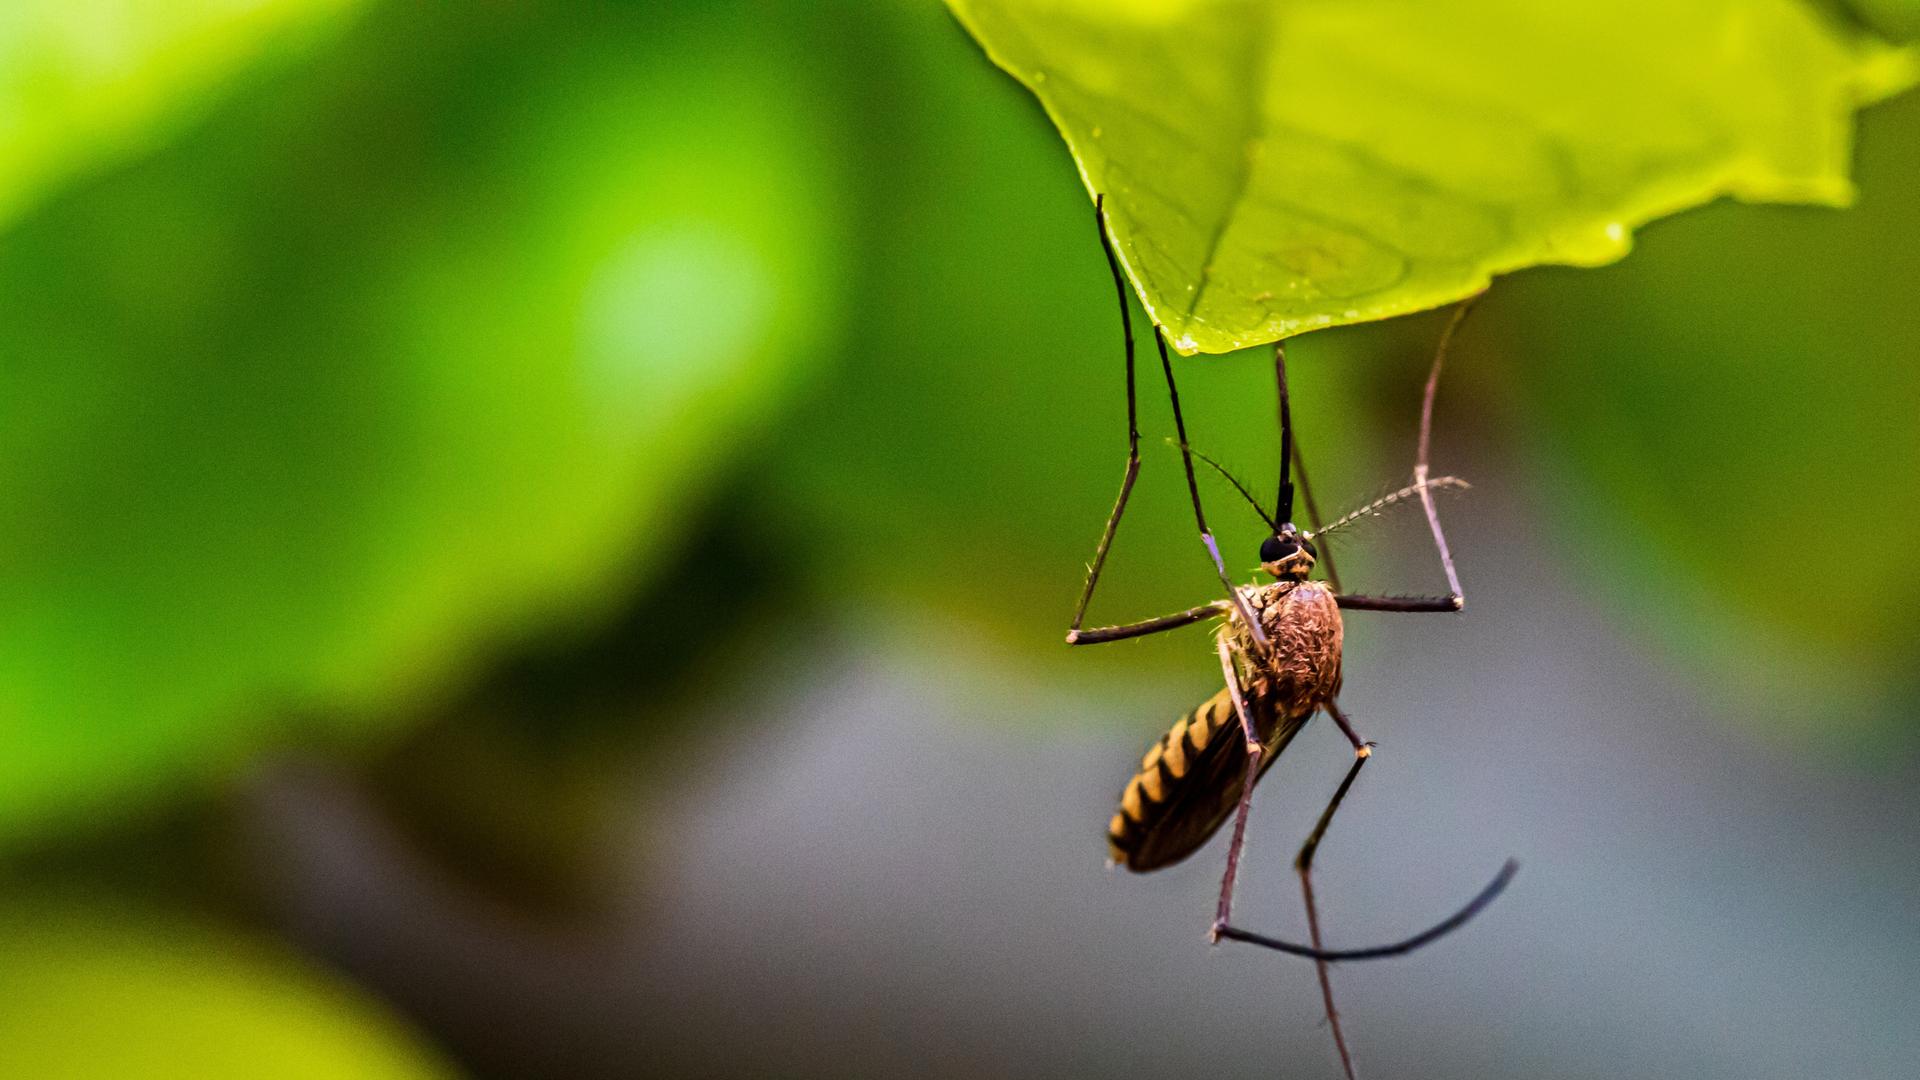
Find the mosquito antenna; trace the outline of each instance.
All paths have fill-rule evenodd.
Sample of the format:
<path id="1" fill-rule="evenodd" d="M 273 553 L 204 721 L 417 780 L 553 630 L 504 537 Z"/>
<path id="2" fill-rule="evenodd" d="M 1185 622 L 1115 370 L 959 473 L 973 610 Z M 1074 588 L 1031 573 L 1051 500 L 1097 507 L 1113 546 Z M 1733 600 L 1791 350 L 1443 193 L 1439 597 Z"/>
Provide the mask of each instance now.
<path id="1" fill-rule="evenodd" d="M 1250 492 L 1248 488 L 1241 482 L 1225 467 L 1203 452 L 1196 450 L 1192 450 L 1193 455 L 1212 468 L 1228 481 L 1269 528 L 1278 533 L 1279 526 Z M 1171 445 L 1173 440 L 1167 440 Z"/>
<path id="2" fill-rule="evenodd" d="M 1462 478 L 1451 476 L 1429 478 L 1421 483 L 1409 485 L 1373 501 L 1352 511 L 1331 523 L 1305 534 L 1309 539 L 1316 539 L 1378 514 L 1393 505 L 1409 497 L 1435 490 L 1451 489 L 1464 490 L 1471 486 Z"/>
<path id="3" fill-rule="evenodd" d="M 1290 416 L 1290 405 L 1283 343 L 1275 343 L 1275 367 L 1278 398 L 1278 418 L 1281 438 L 1279 478 L 1275 518 L 1282 522 L 1292 522 L 1294 490 L 1289 471 L 1292 457 L 1292 436 Z"/>

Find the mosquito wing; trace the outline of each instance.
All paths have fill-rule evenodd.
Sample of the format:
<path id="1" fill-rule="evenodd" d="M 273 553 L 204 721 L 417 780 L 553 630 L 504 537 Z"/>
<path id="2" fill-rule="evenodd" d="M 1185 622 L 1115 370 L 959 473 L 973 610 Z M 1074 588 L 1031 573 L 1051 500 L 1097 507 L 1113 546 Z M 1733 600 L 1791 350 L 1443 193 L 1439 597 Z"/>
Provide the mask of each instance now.
<path id="1" fill-rule="evenodd" d="M 1229 691 L 1225 688 L 1181 719 L 1144 755 L 1139 772 L 1125 785 L 1119 810 L 1110 822 L 1109 841 L 1113 858 L 1134 872 L 1146 872 L 1179 862 L 1205 844 L 1232 812 L 1243 788 L 1247 761 L 1245 740 Z M 1283 716 L 1270 696 L 1255 694 L 1246 699 L 1259 736 L 1267 748 L 1260 774 L 1270 767 L 1312 713 Z"/>

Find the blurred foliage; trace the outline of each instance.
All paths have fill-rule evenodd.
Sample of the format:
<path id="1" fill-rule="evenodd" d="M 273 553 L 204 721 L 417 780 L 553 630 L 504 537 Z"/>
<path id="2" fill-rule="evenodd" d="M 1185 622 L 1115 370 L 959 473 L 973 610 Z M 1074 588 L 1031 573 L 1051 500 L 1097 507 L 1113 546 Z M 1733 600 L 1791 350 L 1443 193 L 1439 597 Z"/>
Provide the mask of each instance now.
<path id="1" fill-rule="evenodd" d="M 615 808 L 631 807 L 636 776 L 648 798 L 672 790 L 672 776 L 717 740 L 754 737 L 792 672 L 785 660 L 793 627 L 818 620 L 820 605 L 801 579 L 789 578 L 762 583 L 753 605 L 737 603 L 741 567 L 751 565 L 758 551 L 757 518 L 744 512 L 737 488 L 728 487 L 649 587 L 635 591 L 606 621 L 561 628 L 489 658 L 474 683 L 409 720 L 418 728 L 368 771 L 373 791 L 390 819 L 440 868 L 514 907 L 574 921 L 604 910 L 626 884 L 605 856 L 647 842 Z M 814 647 L 825 643 L 817 630 L 806 639 Z M 744 669 L 756 676 L 742 687 Z"/>
<path id="2" fill-rule="evenodd" d="M 86 7 L 35 6 L 36 44 L 0 46 L 0 96 L 17 108 L 0 140 L 0 824 L 14 891 L 25 879 L 247 911 L 230 817 L 182 805 L 270 745 L 380 746 L 369 786 L 404 835 L 517 910 L 565 908 L 603 883 L 614 803 L 668 795 L 720 745 L 748 747 L 841 629 L 906 637 L 933 662 L 979 663 L 1174 706 L 1218 687 L 1204 634 L 1071 651 L 1059 642 L 1121 474 L 1126 420 L 1115 300 L 1083 185 L 1032 97 L 992 70 L 945 10 L 926 3 L 551 5 L 450 9 L 333 4 L 200 5 L 95 33 Z M 1856 211 L 1714 207 L 1646 230 L 1637 256 L 1598 271 L 1534 270 L 1501 282 L 1468 326 L 1440 408 L 1435 466 L 1523 461 L 1518 500 L 1559 537 L 1571 575 L 1656 656 L 1752 712 L 1754 730 L 1906 734 L 1887 705 L 1915 697 L 1911 642 L 1920 638 L 1915 367 L 1920 105 L 1910 98 L 1866 113 Z M 246 939 L 145 914 L 13 902 L 0 933 L 0 1073 L 61 1076 L 44 1054 L 73 1049 L 72 1074 L 150 1074 L 73 1034 L 84 1014 L 126 1016 L 127 1050 L 203 1075 L 436 1075 L 380 1017 Z M 1312 334 L 1289 347 L 1300 434 L 1323 509 L 1338 511 L 1404 481 L 1434 317 Z M 1152 341 L 1140 334 L 1145 469 L 1091 616 L 1109 622 L 1186 607 L 1219 588 L 1193 531 Z M 1276 470 L 1269 352 L 1174 361 L 1194 439 L 1264 493 Z M 1425 588 L 1434 572 L 1417 530 L 1341 553 L 1343 575 L 1387 592 Z M 1215 477 L 1202 480 L 1229 567 L 1250 570 L 1263 528 Z M 88 847 L 70 834 L 103 821 L 142 821 Z M 1499 570 L 1462 551 L 1468 579 Z"/>
<path id="3" fill-rule="evenodd" d="M 1218 677 L 1201 638 L 1147 640 L 1074 654 L 1058 643 L 1121 473 L 1125 435 L 1118 315 L 1084 191 L 1048 122 L 936 6 L 819 4 L 562 5 L 459 12 L 376 4 L 302 51 L 267 46 L 189 79 L 153 76 L 142 131 L 68 123 L 58 169 L 0 140 L 0 176 L 40 176 L 0 245 L 0 838 L 14 846 L 220 778 L 268 744 L 419 728 L 379 771 L 386 804 L 473 876 L 538 905 L 574 888 L 629 750 L 676 745 L 674 724 L 732 733 L 763 718 L 713 708 L 716 696 L 780 692 L 779 649 L 806 648 L 842 619 L 1043 673 L 1185 701 Z M 1535 271 L 1502 283 L 1469 328 L 1442 410 L 1436 466 L 1525 446 L 1532 490 L 1587 585 L 1675 663 L 1764 705 L 1762 729 L 1817 697 L 1877 704 L 1910 693 L 1920 507 L 1901 472 L 1915 459 L 1912 286 L 1920 217 L 1903 186 L 1920 152 L 1920 109 L 1907 101 L 1869 113 L 1857 212 L 1715 208 L 1648 231 L 1642 255 L 1600 272 Z M 1432 318 L 1311 335 L 1290 349 L 1301 437 L 1323 507 L 1337 511 L 1401 482 L 1409 465 L 1420 372 L 1438 325 Z M 1191 524 L 1150 337 L 1141 333 L 1145 471 L 1091 616 L 1105 622 L 1184 608 L 1218 589 Z M 1263 492 L 1275 473 L 1270 359 L 1258 352 L 1175 362 L 1195 439 Z M 1250 569 L 1262 527 L 1223 484 L 1203 480 L 1229 566 Z M 1389 545 L 1355 552 L 1342 572 L 1387 591 L 1421 589 L 1432 569 Z M 1886 714 L 1825 711 L 1821 722 L 1873 726 Z M 1816 575 L 1817 590 L 1780 588 L 1786 572 Z"/>
<path id="4" fill-rule="evenodd" d="M 1920 0 L 1829 0 L 1824 6 L 1840 8 L 1840 14 L 1893 40 L 1905 42 L 1920 37 Z"/>
<path id="5" fill-rule="evenodd" d="M 683 530 L 701 489 L 793 387 L 833 316 L 834 156 L 805 111 L 807 74 L 787 53 L 779 23 L 700 7 L 665 25 L 651 12 L 586 9 L 564 19 L 523 9 L 467 14 L 397 5 L 375 13 L 315 62 L 246 83 L 167 149 L 44 204 L 0 240 L 0 479 L 9 507 L 0 521 L 0 836 L 79 813 L 99 799 L 226 763 L 298 714 L 340 726 L 455 675 L 476 642 L 601 607 Z"/>
<path id="6" fill-rule="evenodd" d="M 30 205 L 40 193 L 86 172 L 161 145 L 201 116 L 219 86 L 250 67 L 290 59 L 334 31 L 359 0 L 175 0 L 163 5 L 134 0 L 14 0 L 0 8 L 0 227 Z"/>
<path id="7" fill-rule="evenodd" d="M 305 61 L 270 63 L 198 98 L 166 147 L 47 199 L 0 236 L 0 474 L 10 511 L 1 521 L 0 834 L 22 835 L 193 775 L 215 775 L 280 734 L 457 716 L 432 702 L 554 626 L 598 624 L 659 567 L 702 558 L 682 546 L 713 498 L 729 499 L 743 575 L 788 576 L 858 609 L 1016 643 L 1007 654 L 1080 674 L 1191 668 L 1191 642 L 1137 642 L 1069 662 L 1051 651 L 1114 490 L 1124 449 L 1117 318 L 1086 205 L 1049 129 L 1012 83 L 990 78 L 947 18 L 915 6 L 840 4 L 769 11 L 737 4 L 498 11 L 483 19 L 379 6 Z M 1868 465 L 1906 460 L 1904 443 L 1849 441 L 1837 427 L 1857 401 L 1900 407 L 1899 365 L 1857 363 L 1843 382 L 1803 369 L 1838 332 L 1863 348 L 1901 341 L 1900 274 L 1873 270 L 1906 205 L 1871 193 L 1860 217 L 1715 210 L 1681 263 L 1631 262 L 1619 273 L 1656 283 L 1597 295 L 1579 274 L 1525 279 L 1515 290 L 1579 289 L 1475 324 L 1516 350 L 1610 360 L 1512 367 L 1551 491 L 1568 493 L 1572 535 L 1600 535 L 1583 508 L 1608 506 L 1647 536 L 1649 564 L 1695 599 L 1669 639 L 1695 662 L 1782 641 L 1781 681 L 1852 679 L 1869 698 L 1898 683 L 1909 576 L 1896 556 L 1916 515 Z M 1313 335 L 1293 350 L 1302 437 L 1328 509 L 1367 498 L 1404 474 L 1420 354 L 1431 326 Z M 1760 519 L 1728 513 L 1682 521 L 1708 494 L 1786 474 L 1810 487 L 1838 477 L 1883 495 L 1836 505 L 1845 488 L 1820 489 L 1861 573 L 1831 591 L 1832 616 L 1800 640 L 1798 608 L 1737 558 Z M 1147 468 L 1092 617 L 1113 620 L 1186 606 L 1215 588 L 1190 527 L 1150 348 L 1142 366 Z M 1274 468 L 1266 359 L 1178 363 L 1197 440 L 1259 486 Z M 1727 439 L 1720 384 L 1773 387 L 1755 401 L 1799 404 L 1817 382 L 1830 419 L 1794 439 Z M 1232 564 L 1250 566 L 1260 526 L 1211 478 L 1215 523 Z M 1682 337 L 1730 377 L 1698 380 L 1670 364 L 1652 384 L 1635 364 Z M 1805 300 L 1796 350 L 1776 351 L 1781 294 Z M 1821 263 L 1725 254 L 1813 249 L 1839 243 Z M 1633 439 L 1600 427 L 1605 402 L 1638 425 Z M 1699 441 L 1642 460 L 1622 455 L 1685 434 Z M 1765 354 L 1769 366 L 1731 381 L 1731 364 Z M 1371 578 L 1401 588 L 1406 574 L 1383 561 Z M 1585 371 L 1592 386 L 1542 380 Z"/>
<path id="8" fill-rule="evenodd" d="M 1467 4 L 1274 4 L 1265 0 L 1091 5 L 1078 0 L 951 0 L 992 58 L 1035 92 L 1070 145 L 1090 191 L 1105 192 L 1120 252 L 1145 304 L 1181 351 L 1225 352 L 1325 326 L 1374 320 L 1454 301 L 1484 288 L 1492 275 L 1539 263 L 1597 266 L 1623 257 L 1635 225 L 1727 193 L 1752 201 L 1848 202 L 1852 110 L 1912 84 L 1915 57 L 1864 38 L 1845 40 L 1798 0 L 1715 0 L 1711 3 L 1555 4 L 1490 0 Z"/>
<path id="9" fill-rule="evenodd" d="M 0 1075 L 48 1080 L 135 1076 L 147 1080 L 204 1080 L 211 1077 L 273 1077 L 277 1080 L 426 1080 L 456 1075 L 443 1061 L 362 996 L 311 970 L 277 946 L 174 918 L 49 896 L 0 908 Z"/>

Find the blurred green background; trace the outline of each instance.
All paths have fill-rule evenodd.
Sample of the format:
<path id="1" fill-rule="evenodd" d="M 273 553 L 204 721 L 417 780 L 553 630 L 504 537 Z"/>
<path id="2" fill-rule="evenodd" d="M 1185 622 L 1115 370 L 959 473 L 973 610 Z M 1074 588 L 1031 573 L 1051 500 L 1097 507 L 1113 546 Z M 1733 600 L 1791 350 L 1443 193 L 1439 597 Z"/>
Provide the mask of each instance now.
<path id="1" fill-rule="evenodd" d="M 1203 633 L 1074 652 L 1059 643 L 1124 461 L 1119 328 L 1083 188 L 1040 110 L 932 3 L 481 5 L 209 0 L 177 6 L 17 4 L 0 23 L 0 1074 L 27 1076 L 866 1076 L 1335 1074 L 1308 968 L 1203 946 L 1217 850 L 1153 880 L 1101 873 L 1101 831 L 1139 746 L 1218 683 Z M 1513 852 L 1521 883 L 1468 934 L 1408 963 L 1340 970 L 1348 1028 L 1372 1073 L 1435 1076 L 1906 1076 L 1920 1053 L 1915 659 L 1920 659 L 1919 104 L 1911 95 L 1863 114 L 1854 210 L 1712 207 L 1652 226 L 1618 266 L 1501 279 L 1468 324 L 1441 399 L 1435 465 L 1477 484 L 1447 506 L 1470 602 L 1462 620 L 1349 623 L 1349 699 L 1384 753 L 1322 854 L 1335 936 L 1381 938 L 1446 908 Z M 1434 315 L 1306 336 L 1291 348 L 1300 433 L 1322 504 L 1349 507 L 1404 482 Z M 1147 393 L 1146 469 L 1093 613 L 1103 622 L 1188 607 L 1218 588 L 1193 536 L 1161 398 Z M 1177 362 L 1195 441 L 1256 480 L 1275 468 L 1268 360 L 1258 353 Z M 1255 917 L 1294 929 L 1285 856 L 1339 772 L 1337 746 L 1308 739 L 1260 815 Z M 1439 584 L 1416 519 L 1385 519 L 1340 553 L 1346 581 L 1404 593 Z M 1206 489 L 1230 564 L 1251 566 L 1260 525 L 1216 482 Z"/>

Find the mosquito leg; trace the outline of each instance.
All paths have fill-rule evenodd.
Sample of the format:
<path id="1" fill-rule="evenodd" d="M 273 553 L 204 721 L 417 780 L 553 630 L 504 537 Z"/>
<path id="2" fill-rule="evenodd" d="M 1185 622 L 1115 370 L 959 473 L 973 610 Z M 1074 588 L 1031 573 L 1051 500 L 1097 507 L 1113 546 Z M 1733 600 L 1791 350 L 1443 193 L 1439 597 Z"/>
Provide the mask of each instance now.
<path id="1" fill-rule="evenodd" d="M 1283 343 L 1275 346 L 1275 373 L 1283 458 L 1276 513 L 1291 517 L 1293 485 L 1288 474 L 1288 464 L 1297 476 L 1307 512 L 1312 535 L 1321 532 L 1322 520 L 1313 495 L 1298 440 L 1293 437 L 1290 410 L 1290 398 Z M 1323 538 L 1317 545 L 1319 561 L 1324 562 L 1328 578 L 1337 594 L 1342 590 L 1330 546 Z"/>
<path id="2" fill-rule="evenodd" d="M 1073 643 L 1083 623 L 1087 609 L 1140 468 L 1135 362 L 1135 344 L 1124 280 L 1107 230 L 1103 206 L 1104 194 L 1096 197 L 1096 224 L 1117 292 L 1123 330 L 1128 422 L 1128 453 L 1121 488 L 1100 540 L 1071 624 L 1068 640 Z"/>
<path id="3" fill-rule="evenodd" d="M 1414 473 L 1414 479 L 1443 567 L 1451 596 L 1455 602 L 1453 611 L 1464 607 L 1464 596 L 1445 535 L 1440 523 L 1428 479 L 1433 408 L 1446 357 L 1456 332 L 1473 305 L 1477 297 L 1466 300 L 1457 306 L 1441 336 L 1424 390 Z"/>
<path id="4" fill-rule="evenodd" d="M 1164 333 L 1155 325 L 1154 335 L 1169 393 L 1179 446 L 1182 457 L 1197 525 L 1220 580 L 1255 644 L 1263 650 L 1268 646 L 1267 637 L 1240 592 L 1227 573 L 1215 539 L 1205 520 L 1197 485 L 1191 449 L 1187 437 Z"/>
<path id="5" fill-rule="evenodd" d="M 1459 612 L 1463 606 L 1463 598 L 1457 594 L 1445 596 L 1408 596 L 1404 597 L 1340 594 L 1335 597 L 1337 605 L 1342 609 L 1400 612 Z"/>
<path id="6" fill-rule="evenodd" d="M 1311 487 L 1297 439 L 1292 446 L 1293 471 L 1297 474 L 1311 530 L 1317 535 L 1320 531 L 1322 520 Z M 1324 537 L 1315 536 L 1319 562 L 1325 565 L 1327 578 L 1337 595 L 1343 590 L 1329 541 Z"/>
<path id="7" fill-rule="evenodd" d="M 1322 949 L 1256 933 L 1228 925 L 1216 924 L 1213 936 L 1260 946 L 1291 955 L 1330 962 L 1374 960 L 1406 955 L 1456 930 L 1476 916 L 1504 891 L 1518 871 L 1518 861 L 1509 859 L 1487 885 L 1471 900 L 1447 918 L 1422 932 L 1397 942 L 1378 946 L 1350 949 Z"/>
<path id="8" fill-rule="evenodd" d="M 1333 700 L 1329 700 L 1326 704 L 1327 711 L 1353 746 L 1357 758 L 1365 758 L 1371 755 L 1372 749 L 1376 744 L 1362 739 L 1357 733 L 1344 713 Z"/>
<path id="9" fill-rule="evenodd" d="M 1446 537 L 1440 523 L 1432 493 L 1435 486 L 1463 486 L 1452 478 L 1431 479 L 1429 462 L 1433 410 L 1438 384 L 1453 337 L 1477 297 L 1463 302 L 1456 308 L 1442 335 L 1424 389 L 1413 485 L 1363 509 L 1362 513 L 1411 493 L 1417 493 L 1422 503 L 1450 590 L 1447 596 L 1380 596 L 1341 594 L 1336 596 L 1337 605 L 1343 609 L 1400 612 L 1456 612 L 1464 609 L 1464 596 Z M 1334 524 L 1337 528 L 1352 516 Z"/>
<path id="10" fill-rule="evenodd" d="M 1216 911 L 1216 916 L 1210 931 L 1210 940 L 1216 943 L 1223 937 L 1238 938 L 1241 933 L 1230 925 L 1233 890 L 1243 849 L 1253 787 L 1258 778 L 1262 751 L 1256 746 L 1249 749 L 1246 775 L 1238 804 Z M 1319 949 L 1306 950 L 1307 955 L 1317 954 Z"/>
<path id="11" fill-rule="evenodd" d="M 1134 623 L 1085 630 L 1075 629 L 1069 631 L 1065 641 L 1071 645 L 1095 644 L 1148 635 L 1179 628 L 1210 618 L 1225 615 L 1231 608 L 1227 601 L 1222 600 L 1176 613 Z"/>
<path id="12" fill-rule="evenodd" d="M 1301 876 L 1312 944 L 1302 944 L 1251 932 L 1229 924 L 1231 888 L 1253 781 L 1258 773 L 1248 772 L 1249 787 L 1243 790 L 1233 845 L 1229 850 L 1229 868 L 1212 932 L 1214 941 L 1225 938 L 1312 959 L 1321 965 L 1322 995 L 1328 998 L 1328 1015 L 1336 1027 L 1324 965 L 1331 962 L 1378 959 L 1405 955 L 1451 933 L 1479 914 L 1507 887 L 1519 868 L 1515 860 L 1508 860 L 1486 887 L 1446 919 L 1411 937 L 1385 945 L 1352 949 L 1326 949 L 1322 943 L 1310 876 L 1312 860 L 1332 818 L 1370 754 L 1358 752 L 1368 746 L 1363 742 L 1356 746 L 1356 759 L 1296 857 L 1296 867 Z M 1327 708 L 1350 738 L 1355 738 L 1350 725 L 1332 701 Z"/>
<path id="13" fill-rule="evenodd" d="M 1259 777 L 1264 750 L 1241 690 L 1238 671 L 1226 640 L 1222 638 L 1217 645 L 1227 686 L 1245 735 L 1247 763 L 1245 776 L 1237 806 L 1214 922 L 1210 932 L 1210 940 L 1217 943 L 1221 936 L 1230 929 L 1232 894 L 1244 845 L 1252 793 Z"/>
<path id="14" fill-rule="evenodd" d="M 1364 740 L 1357 734 L 1348 718 L 1332 698 L 1325 703 L 1328 712 L 1353 745 L 1355 752 L 1354 762 L 1296 857 L 1295 866 L 1299 875 L 1312 946 L 1322 950 L 1323 944 L 1311 875 L 1312 859 L 1334 814 L 1371 754 L 1373 744 Z M 1316 972 L 1322 992 L 1326 1015 L 1347 1079 L 1355 1080 L 1355 1071 L 1333 999 L 1327 959 L 1315 958 Z"/>
<path id="15" fill-rule="evenodd" d="M 1217 651 L 1229 693 L 1242 726 L 1249 753 L 1260 753 L 1262 743 L 1256 726 L 1253 722 L 1242 691 L 1232 647 L 1224 635 L 1216 640 Z"/>
<path id="16" fill-rule="evenodd" d="M 1315 950 L 1324 950 L 1311 874 L 1312 859 L 1334 814 L 1370 755 L 1356 739 L 1356 757 L 1352 765 L 1296 857 L 1295 866 L 1300 879 L 1311 943 Z M 1315 956 L 1315 964 L 1326 1015 L 1347 1080 L 1355 1080 L 1356 1075 L 1332 993 L 1327 960 L 1322 956 Z M 1351 735 L 1351 729 L 1333 702 L 1328 701 L 1329 711 Z"/>

